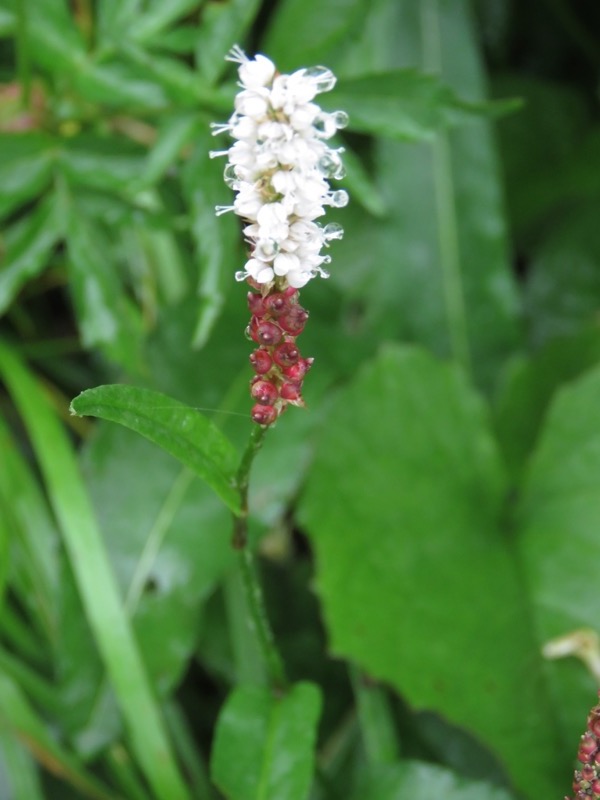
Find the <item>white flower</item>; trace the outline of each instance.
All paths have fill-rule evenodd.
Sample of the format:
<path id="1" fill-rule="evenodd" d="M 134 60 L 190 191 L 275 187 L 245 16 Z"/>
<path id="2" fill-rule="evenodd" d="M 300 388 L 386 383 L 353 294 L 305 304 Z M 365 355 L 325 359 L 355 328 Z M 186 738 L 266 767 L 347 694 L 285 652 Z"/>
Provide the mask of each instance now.
<path id="1" fill-rule="evenodd" d="M 343 177 L 342 148 L 332 149 L 325 142 L 347 123 L 345 112 L 326 113 L 313 101 L 319 93 L 330 90 L 335 84 L 335 75 L 325 67 L 301 69 L 289 75 L 278 74 L 272 61 L 262 54 L 249 59 L 236 45 L 226 58 L 238 64 L 240 89 L 235 100 L 235 111 L 227 123 L 212 126 L 214 135 L 226 132 L 235 140 L 228 150 L 211 152 L 211 157 L 228 155 L 224 178 L 236 194 L 233 205 L 217 207 L 217 214 L 232 210 L 249 223 L 243 229 L 251 252 L 243 271 L 236 273 L 237 280 L 249 278 L 258 283 L 301 288 L 315 275 L 328 276 L 321 267 L 331 259 L 320 254 L 321 249 L 342 236 L 342 227 L 334 223 L 324 227 L 313 221 L 325 214 L 325 206 L 342 207 L 349 199 L 345 191 L 331 189 L 327 180 Z"/>

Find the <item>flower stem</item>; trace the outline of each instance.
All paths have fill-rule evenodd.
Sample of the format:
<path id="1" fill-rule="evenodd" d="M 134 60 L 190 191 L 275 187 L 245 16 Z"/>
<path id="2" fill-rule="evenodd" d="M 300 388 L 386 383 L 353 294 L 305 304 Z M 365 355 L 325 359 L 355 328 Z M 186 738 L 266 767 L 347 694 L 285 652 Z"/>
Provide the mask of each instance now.
<path id="1" fill-rule="evenodd" d="M 239 515 L 235 516 L 232 544 L 238 555 L 240 574 L 251 629 L 255 635 L 264 663 L 269 682 L 273 690 L 280 692 L 286 688 L 287 682 L 282 660 L 275 643 L 271 627 L 267 616 L 263 592 L 252 554 L 248 546 L 248 492 L 251 468 L 255 457 L 263 442 L 267 428 L 256 425 L 251 433 L 249 441 L 241 460 L 236 479 L 236 483 L 241 499 L 241 509 Z"/>

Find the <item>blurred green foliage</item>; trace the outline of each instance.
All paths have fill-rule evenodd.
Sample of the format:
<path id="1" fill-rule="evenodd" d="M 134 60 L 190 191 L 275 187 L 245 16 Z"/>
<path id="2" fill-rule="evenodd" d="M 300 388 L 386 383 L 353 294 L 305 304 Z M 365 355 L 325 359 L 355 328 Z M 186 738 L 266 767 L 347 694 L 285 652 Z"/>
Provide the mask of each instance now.
<path id="1" fill-rule="evenodd" d="M 552 639 L 585 630 L 600 635 L 596 572 L 600 556 L 600 245 L 599 10 L 593 3 L 546 0 L 99 0 L 0 0 L 0 657 L 0 800 L 176 800 L 185 798 L 245 800 L 401 800 L 530 800 L 563 796 L 597 680 L 582 658 L 546 659 L 541 648 Z M 282 71 L 323 63 L 340 77 L 325 105 L 348 110 L 351 124 L 344 134 L 350 207 L 334 214 L 347 233 L 332 249 L 332 277 L 302 290 L 310 314 L 302 350 L 317 359 L 306 383 L 307 410 L 290 410 L 270 433 L 254 467 L 250 499 L 252 544 L 260 554 L 269 612 L 293 687 L 285 697 L 272 696 L 251 630 L 230 539 L 231 475 L 250 428 L 245 291 L 232 278 L 245 259 L 237 220 L 213 213 L 229 197 L 208 125 L 230 115 L 236 75 L 223 56 L 235 42 L 273 58 Z M 69 416 L 69 400 L 81 391 L 115 381 L 132 387 L 82 395 L 75 410 L 119 421 L 126 427 Z"/>

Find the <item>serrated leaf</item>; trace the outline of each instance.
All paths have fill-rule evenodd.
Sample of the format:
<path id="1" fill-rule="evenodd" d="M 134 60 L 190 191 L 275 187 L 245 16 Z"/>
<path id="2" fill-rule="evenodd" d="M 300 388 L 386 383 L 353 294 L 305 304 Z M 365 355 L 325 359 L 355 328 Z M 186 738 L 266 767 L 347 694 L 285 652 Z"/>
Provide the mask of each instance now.
<path id="1" fill-rule="evenodd" d="M 526 793 L 532 769 L 547 788 L 543 793 L 557 792 L 557 733 L 547 718 L 551 703 L 544 690 L 538 646 L 526 615 L 519 575 L 500 528 L 505 488 L 502 466 L 480 401 L 458 373 L 417 349 L 389 348 L 364 370 L 335 403 L 327 421 L 300 508 L 301 521 L 315 544 L 318 568 L 317 583 L 334 652 L 355 661 L 373 676 L 392 684 L 413 706 L 435 710 L 481 739 L 499 757 L 519 787 Z"/>
<path id="2" fill-rule="evenodd" d="M 228 699 L 219 717 L 211 762 L 212 778 L 229 800 L 306 800 L 312 777 L 317 725 L 321 703 L 319 691 L 315 685 L 307 683 L 297 683 L 285 697 L 275 697 L 268 688 L 249 686 L 238 687 Z"/>
<path id="3" fill-rule="evenodd" d="M 240 498 L 235 486 L 235 474 L 237 466 L 237 454 L 235 448 L 210 420 L 197 411 L 168 396 L 146 389 L 120 385 L 108 385 L 85 391 L 72 401 L 71 408 L 74 414 L 95 416 L 121 424 L 143 435 L 179 460 L 207 483 L 235 514 L 240 511 Z"/>

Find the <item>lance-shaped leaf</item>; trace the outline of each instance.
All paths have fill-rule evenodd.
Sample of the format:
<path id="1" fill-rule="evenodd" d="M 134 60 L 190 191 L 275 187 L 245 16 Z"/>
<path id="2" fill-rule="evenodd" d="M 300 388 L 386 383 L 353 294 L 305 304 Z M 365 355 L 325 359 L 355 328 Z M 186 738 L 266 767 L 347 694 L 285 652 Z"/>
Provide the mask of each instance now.
<path id="1" fill-rule="evenodd" d="M 116 384 L 103 386 L 85 391 L 73 400 L 71 406 L 72 412 L 82 416 L 89 415 L 116 422 L 141 434 L 175 457 L 205 481 L 236 514 L 240 508 L 239 494 L 235 487 L 235 473 L 237 465 L 237 453 L 234 447 L 212 422 L 196 410 L 170 397 L 147 389 Z"/>
<path id="2" fill-rule="evenodd" d="M 216 738 L 211 763 L 213 779 L 229 800 L 306 800 L 312 777 L 317 725 L 321 702 L 317 686 L 307 683 L 298 683 L 285 697 L 275 697 L 268 688 L 255 686 L 243 686 L 235 690 L 226 703 L 217 724 Z"/>

